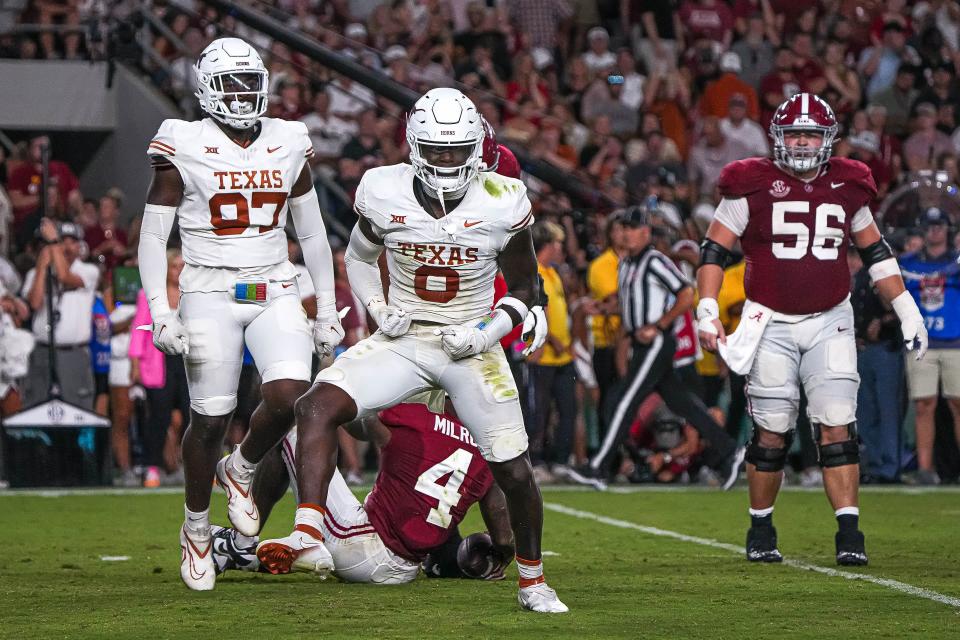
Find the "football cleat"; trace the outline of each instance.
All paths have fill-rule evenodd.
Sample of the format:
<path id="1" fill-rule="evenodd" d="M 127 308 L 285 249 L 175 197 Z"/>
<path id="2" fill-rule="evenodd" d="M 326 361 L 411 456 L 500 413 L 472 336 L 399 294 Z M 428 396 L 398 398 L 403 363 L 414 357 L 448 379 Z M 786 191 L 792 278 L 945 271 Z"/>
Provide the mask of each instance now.
<path id="1" fill-rule="evenodd" d="M 294 571 L 313 573 L 325 579 L 334 568 L 333 558 L 321 541 L 302 531 L 296 530 L 289 535 L 283 538 L 267 540 L 260 543 L 257 547 L 256 553 L 261 565 L 272 574 L 285 574 Z"/>
<path id="2" fill-rule="evenodd" d="M 835 536 L 836 552 L 836 561 L 838 565 L 845 566 L 865 566 L 869 563 L 865 550 L 864 534 L 858 530 L 853 531 L 838 531 Z"/>
<path id="3" fill-rule="evenodd" d="M 257 572 L 261 564 L 256 554 L 256 542 L 246 547 L 240 546 L 236 540 L 237 533 L 235 529 L 213 525 L 211 528 L 213 544 L 213 558 L 217 575 L 229 570 L 236 570 Z"/>
<path id="4" fill-rule="evenodd" d="M 257 536 L 261 527 L 261 523 L 258 510 L 250 491 L 253 478 L 253 473 L 246 474 L 245 477 L 237 475 L 230 463 L 232 454 L 221 459 L 218 463 L 216 469 L 216 482 L 226 493 L 228 500 L 228 517 L 234 528 L 242 534 L 251 537 Z"/>
<path id="5" fill-rule="evenodd" d="M 560 601 L 556 593 L 552 588 L 548 587 L 546 583 L 541 582 L 527 587 L 520 588 L 518 594 L 518 599 L 520 606 L 524 609 L 536 612 L 547 613 L 565 613 L 570 610 L 565 604 Z"/>
<path id="6" fill-rule="evenodd" d="M 777 536 L 775 526 L 752 527 L 748 530 L 746 544 L 746 556 L 749 561 L 754 562 L 777 563 L 783 561 L 783 557 L 777 547 Z"/>
<path id="7" fill-rule="evenodd" d="M 180 567 L 180 574 L 183 581 L 188 588 L 200 591 L 213 589 L 215 585 L 216 573 L 212 552 L 213 542 L 209 527 L 206 531 L 206 535 L 189 535 L 183 525 L 180 531 L 181 560 Z"/>

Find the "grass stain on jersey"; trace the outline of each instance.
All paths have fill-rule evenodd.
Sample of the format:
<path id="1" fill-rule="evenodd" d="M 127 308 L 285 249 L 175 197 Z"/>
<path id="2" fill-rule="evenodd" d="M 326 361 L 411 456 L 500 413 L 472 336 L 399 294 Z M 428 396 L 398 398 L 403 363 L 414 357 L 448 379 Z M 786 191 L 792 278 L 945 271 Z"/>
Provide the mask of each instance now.
<path id="1" fill-rule="evenodd" d="M 492 196 L 496 198 L 502 198 L 503 192 L 500 186 L 494 183 L 494 181 L 490 179 L 484 179 L 484 187 L 487 192 Z"/>

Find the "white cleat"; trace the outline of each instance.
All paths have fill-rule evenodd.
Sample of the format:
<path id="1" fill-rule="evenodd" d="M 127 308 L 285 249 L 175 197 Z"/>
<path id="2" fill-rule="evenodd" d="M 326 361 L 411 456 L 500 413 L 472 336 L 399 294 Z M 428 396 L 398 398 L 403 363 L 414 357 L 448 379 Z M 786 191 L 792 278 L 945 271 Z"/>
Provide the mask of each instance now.
<path id="1" fill-rule="evenodd" d="M 262 567 L 267 569 L 271 574 L 285 574 L 294 571 L 313 573 L 324 579 L 334 570 L 334 562 L 330 553 L 321 541 L 302 531 L 296 530 L 284 538 L 266 540 L 257 545 L 257 556 Z"/>
<path id="2" fill-rule="evenodd" d="M 522 608 L 531 611 L 545 613 L 565 613 L 569 611 L 568 607 L 560 601 L 555 591 L 542 582 L 541 583 L 519 589 L 518 600 Z"/>
<path id="3" fill-rule="evenodd" d="M 188 588 L 200 591 L 211 590 L 215 587 L 216 571 L 212 552 L 213 544 L 212 536 L 208 527 L 205 536 L 189 536 L 184 525 L 180 531 L 180 543 L 182 556 L 180 566 L 180 574 L 183 581 Z"/>
<path id="4" fill-rule="evenodd" d="M 216 482 L 226 493 L 228 500 L 228 518 L 235 529 L 245 536 L 254 537 L 260 533 L 261 523 L 258 510 L 250 491 L 253 478 L 253 472 L 246 477 L 237 476 L 230 462 L 232 456 L 226 456 L 219 461 L 216 468 Z"/>

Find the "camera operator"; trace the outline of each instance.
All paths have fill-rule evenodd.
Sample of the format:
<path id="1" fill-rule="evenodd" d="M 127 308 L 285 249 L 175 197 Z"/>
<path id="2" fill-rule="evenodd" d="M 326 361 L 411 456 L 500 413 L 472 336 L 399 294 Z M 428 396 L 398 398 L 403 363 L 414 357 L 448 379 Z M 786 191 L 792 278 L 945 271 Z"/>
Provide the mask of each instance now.
<path id="1" fill-rule="evenodd" d="M 31 356 L 30 369 L 24 385 L 24 406 L 30 406 L 46 399 L 50 382 L 49 359 L 50 344 L 49 313 L 47 302 L 48 271 L 52 271 L 54 322 L 54 344 L 57 351 L 57 370 L 63 400 L 90 410 L 93 408 L 94 385 L 89 347 L 92 322 L 92 311 L 99 274 L 97 266 L 80 261 L 82 231 L 75 223 L 63 222 L 58 229 L 51 220 L 43 218 L 38 234 L 45 244 L 39 254 L 36 266 L 27 273 L 22 293 L 33 311 L 32 329 L 37 345 Z"/>

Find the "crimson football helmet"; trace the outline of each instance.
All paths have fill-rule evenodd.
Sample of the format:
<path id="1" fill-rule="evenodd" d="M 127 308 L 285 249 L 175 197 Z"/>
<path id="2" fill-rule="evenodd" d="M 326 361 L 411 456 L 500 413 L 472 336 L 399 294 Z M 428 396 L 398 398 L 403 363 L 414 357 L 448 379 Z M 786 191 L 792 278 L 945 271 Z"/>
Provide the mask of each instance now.
<path id="1" fill-rule="evenodd" d="M 781 104 L 776 111 L 771 122 L 769 133 L 774 142 L 774 158 L 776 162 L 798 173 L 805 173 L 821 166 L 829 160 L 838 129 L 837 121 L 833 110 L 827 102 L 814 94 L 806 93 L 798 93 Z M 796 147 L 790 149 L 785 142 L 785 134 L 800 131 L 819 134 L 823 137 L 819 146 Z"/>
<path id="2" fill-rule="evenodd" d="M 495 131 L 491 124 L 481 115 L 481 120 L 484 133 L 480 171 L 496 171 L 499 164 L 500 157 L 500 153 Z"/>

